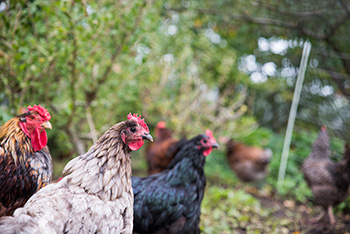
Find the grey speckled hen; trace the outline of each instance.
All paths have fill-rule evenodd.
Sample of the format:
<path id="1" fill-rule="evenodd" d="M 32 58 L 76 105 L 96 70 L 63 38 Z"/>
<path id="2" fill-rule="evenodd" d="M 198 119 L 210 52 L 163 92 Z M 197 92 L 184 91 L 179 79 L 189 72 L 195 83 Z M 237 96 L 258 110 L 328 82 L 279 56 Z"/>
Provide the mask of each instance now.
<path id="1" fill-rule="evenodd" d="M 349 194 L 350 174 L 350 149 L 348 145 L 345 145 L 344 156 L 341 161 L 335 163 L 329 159 L 329 138 L 325 126 L 323 126 L 319 135 L 313 145 L 312 150 L 308 158 L 303 162 L 303 171 L 305 178 L 313 193 L 315 202 L 323 207 L 327 211 L 331 224 L 334 224 L 336 221 L 332 210 L 333 206 L 345 201 Z M 312 221 L 319 221 L 324 216 L 325 212 L 323 212 L 317 217 Z"/>
<path id="2" fill-rule="evenodd" d="M 15 233 L 126 233 L 132 233 L 133 225 L 133 193 L 131 183 L 131 170 L 130 151 L 139 149 L 143 144 L 144 139 L 152 140 L 147 126 L 141 118 L 136 115 L 129 114 L 126 121 L 116 124 L 104 133 L 97 142 L 91 147 L 87 153 L 72 160 L 66 165 L 64 171 L 67 175 L 62 180 L 55 184 L 48 185 L 30 198 L 23 208 L 17 209 L 12 217 L 3 217 L 0 221 L 0 229 L 2 234 Z"/>

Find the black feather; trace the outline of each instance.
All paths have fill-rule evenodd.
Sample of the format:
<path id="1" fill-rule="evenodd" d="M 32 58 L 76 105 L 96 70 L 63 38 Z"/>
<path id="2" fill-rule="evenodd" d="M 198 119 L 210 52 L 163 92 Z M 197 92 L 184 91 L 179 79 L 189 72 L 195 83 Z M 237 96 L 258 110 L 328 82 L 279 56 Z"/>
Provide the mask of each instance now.
<path id="1" fill-rule="evenodd" d="M 201 148 L 201 139 L 208 138 L 206 135 L 199 135 L 186 141 L 182 146 L 169 166 L 165 171 L 144 178 L 132 177 L 132 184 L 134 191 L 134 233 L 199 233 L 200 208 L 203 197 L 206 180 L 203 168 L 205 163 L 205 158 L 203 154 L 204 148 Z"/>

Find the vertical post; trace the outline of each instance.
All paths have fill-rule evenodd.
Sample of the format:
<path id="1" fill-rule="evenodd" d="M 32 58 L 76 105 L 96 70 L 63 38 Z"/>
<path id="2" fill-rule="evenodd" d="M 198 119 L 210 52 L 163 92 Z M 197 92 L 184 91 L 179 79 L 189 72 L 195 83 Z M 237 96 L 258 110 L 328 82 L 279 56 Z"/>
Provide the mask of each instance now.
<path id="1" fill-rule="evenodd" d="M 278 186 L 281 186 L 284 180 L 285 176 L 286 169 L 288 157 L 292 135 L 297 109 L 299 102 L 304 78 L 307 65 L 307 63 L 311 48 L 311 43 L 309 42 L 305 42 L 304 45 L 303 50 L 299 71 L 295 88 L 291 107 L 285 137 L 283 148 L 282 152 L 280 165 L 278 179 Z"/>

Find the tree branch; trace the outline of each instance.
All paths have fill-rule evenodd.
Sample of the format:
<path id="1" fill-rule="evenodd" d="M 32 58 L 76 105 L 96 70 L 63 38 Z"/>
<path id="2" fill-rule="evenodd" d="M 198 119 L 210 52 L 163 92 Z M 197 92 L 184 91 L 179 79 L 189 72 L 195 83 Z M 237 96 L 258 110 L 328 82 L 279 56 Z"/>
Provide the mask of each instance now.
<path id="1" fill-rule="evenodd" d="M 69 127 L 72 123 L 72 121 L 76 111 L 76 107 L 75 102 L 76 98 L 75 91 L 75 86 L 77 82 L 77 76 L 76 63 L 78 55 L 78 49 L 74 28 L 74 23 L 71 15 L 67 13 L 69 19 L 70 27 L 69 36 L 70 34 L 73 46 L 73 51 L 72 56 L 73 54 L 71 61 L 70 60 L 69 65 L 71 69 L 70 90 L 70 97 L 72 105 L 72 111 L 68 118 L 67 123 Z M 74 4 L 74 1 L 72 1 L 70 11 L 70 13 L 72 13 Z"/>
<path id="2" fill-rule="evenodd" d="M 130 37 L 135 31 L 140 22 L 143 15 L 144 10 L 148 2 L 149 1 L 144 1 L 144 3 L 140 10 L 140 13 L 136 19 L 134 24 L 132 30 L 129 31 L 125 33 L 121 39 L 121 43 L 120 44 L 116 49 L 113 54 L 111 58 L 111 62 L 110 63 L 107 67 L 101 78 L 98 82 L 100 84 L 101 84 L 105 83 L 112 69 L 112 67 L 115 61 L 120 54 L 124 45 L 128 41 Z"/>
<path id="3" fill-rule="evenodd" d="M 282 28 L 286 28 L 300 31 L 301 32 L 305 35 L 315 39 L 318 40 L 324 40 L 326 36 L 325 34 L 317 33 L 311 30 L 309 30 L 303 27 L 303 23 L 301 22 L 288 22 L 280 20 L 269 18 L 256 17 L 252 17 L 248 15 L 241 15 L 230 13 L 224 13 L 220 11 L 213 9 L 198 9 L 194 9 L 194 10 L 202 14 L 209 14 L 218 16 L 227 15 L 230 19 L 240 21 L 259 24 L 262 25 L 266 25 L 277 26 Z M 181 9 L 172 8 L 172 10 L 177 11 L 181 11 Z"/>
<path id="4" fill-rule="evenodd" d="M 120 55 L 122 51 L 122 49 L 129 40 L 129 39 L 133 34 L 137 28 L 137 27 L 141 21 L 144 11 L 148 3 L 148 1 L 144 1 L 143 5 L 140 8 L 140 12 L 137 17 L 131 30 L 128 31 L 124 33 L 120 41 L 120 43 L 116 48 L 116 49 L 112 55 L 111 60 L 109 64 L 106 68 L 100 79 L 97 79 L 97 85 L 93 87 L 93 88 L 89 90 L 85 90 L 86 103 L 86 107 L 92 106 L 91 105 L 92 101 L 96 98 L 98 91 L 98 87 L 106 82 L 109 75 L 116 60 Z"/>
<path id="5" fill-rule="evenodd" d="M 94 122 L 92 116 L 91 111 L 91 107 L 87 107 L 89 108 L 86 108 L 86 116 L 90 130 L 90 136 L 94 144 L 97 142 L 98 138 Z"/>
<path id="6" fill-rule="evenodd" d="M 64 130 L 67 134 L 71 140 L 72 142 L 72 144 L 76 152 L 80 155 L 84 154 L 85 152 L 85 146 L 78 136 L 78 135 L 72 126 L 67 126 L 63 128 L 65 129 Z"/>
<path id="7" fill-rule="evenodd" d="M 294 17 L 308 17 L 317 16 L 327 12 L 328 9 L 320 9 L 308 11 L 295 11 L 281 10 L 280 7 L 272 4 L 268 4 L 262 1 L 256 1 L 260 6 L 265 8 L 271 11 L 276 12 L 282 15 L 286 15 Z"/>
<path id="8" fill-rule="evenodd" d="M 343 0 L 339 0 L 341 4 L 347 13 L 348 16 L 350 16 L 350 8 L 347 3 Z"/>

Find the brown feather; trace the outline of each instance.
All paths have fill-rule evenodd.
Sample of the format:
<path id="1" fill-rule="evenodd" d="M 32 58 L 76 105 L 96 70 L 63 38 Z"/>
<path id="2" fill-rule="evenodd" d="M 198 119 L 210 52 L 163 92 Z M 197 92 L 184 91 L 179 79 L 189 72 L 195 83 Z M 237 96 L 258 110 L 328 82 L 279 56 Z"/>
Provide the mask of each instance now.
<path id="1" fill-rule="evenodd" d="M 177 140 L 173 138 L 171 130 L 165 127 L 160 129 L 157 124 L 155 131 L 156 133 L 156 138 L 154 143 L 149 143 L 147 147 L 145 156 L 147 161 L 148 167 L 148 174 L 150 175 L 162 172 L 164 170 L 167 168 L 185 141 L 185 139 Z"/>
<path id="2" fill-rule="evenodd" d="M 272 151 L 268 149 L 265 149 L 258 147 L 249 146 L 241 143 L 235 142 L 231 139 L 227 143 L 227 158 L 230 166 L 240 180 L 247 182 L 257 181 L 263 179 L 267 175 L 268 171 L 268 166 L 272 156 Z"/>
<path id="3" fill-rule="evenodd" d="M 33 194 L 44 186 L 50 183 L 52 175 L 52 160 L 47 147 L 35 153 L 32 147 L 30 138 L 26 136 L 19 126 L 20 117 L 14 117 L 0 127 L 0 191 L 0 208 L 7 210 L 4 212 L 0 212 L 0 217 L 5 214 L 10 216 L 18 207 L 22 207 L 25 203 Z M 43 176 L 46 179 L 42 181 Z M 46 168 L 43 170 L 40 168 Z"/>

